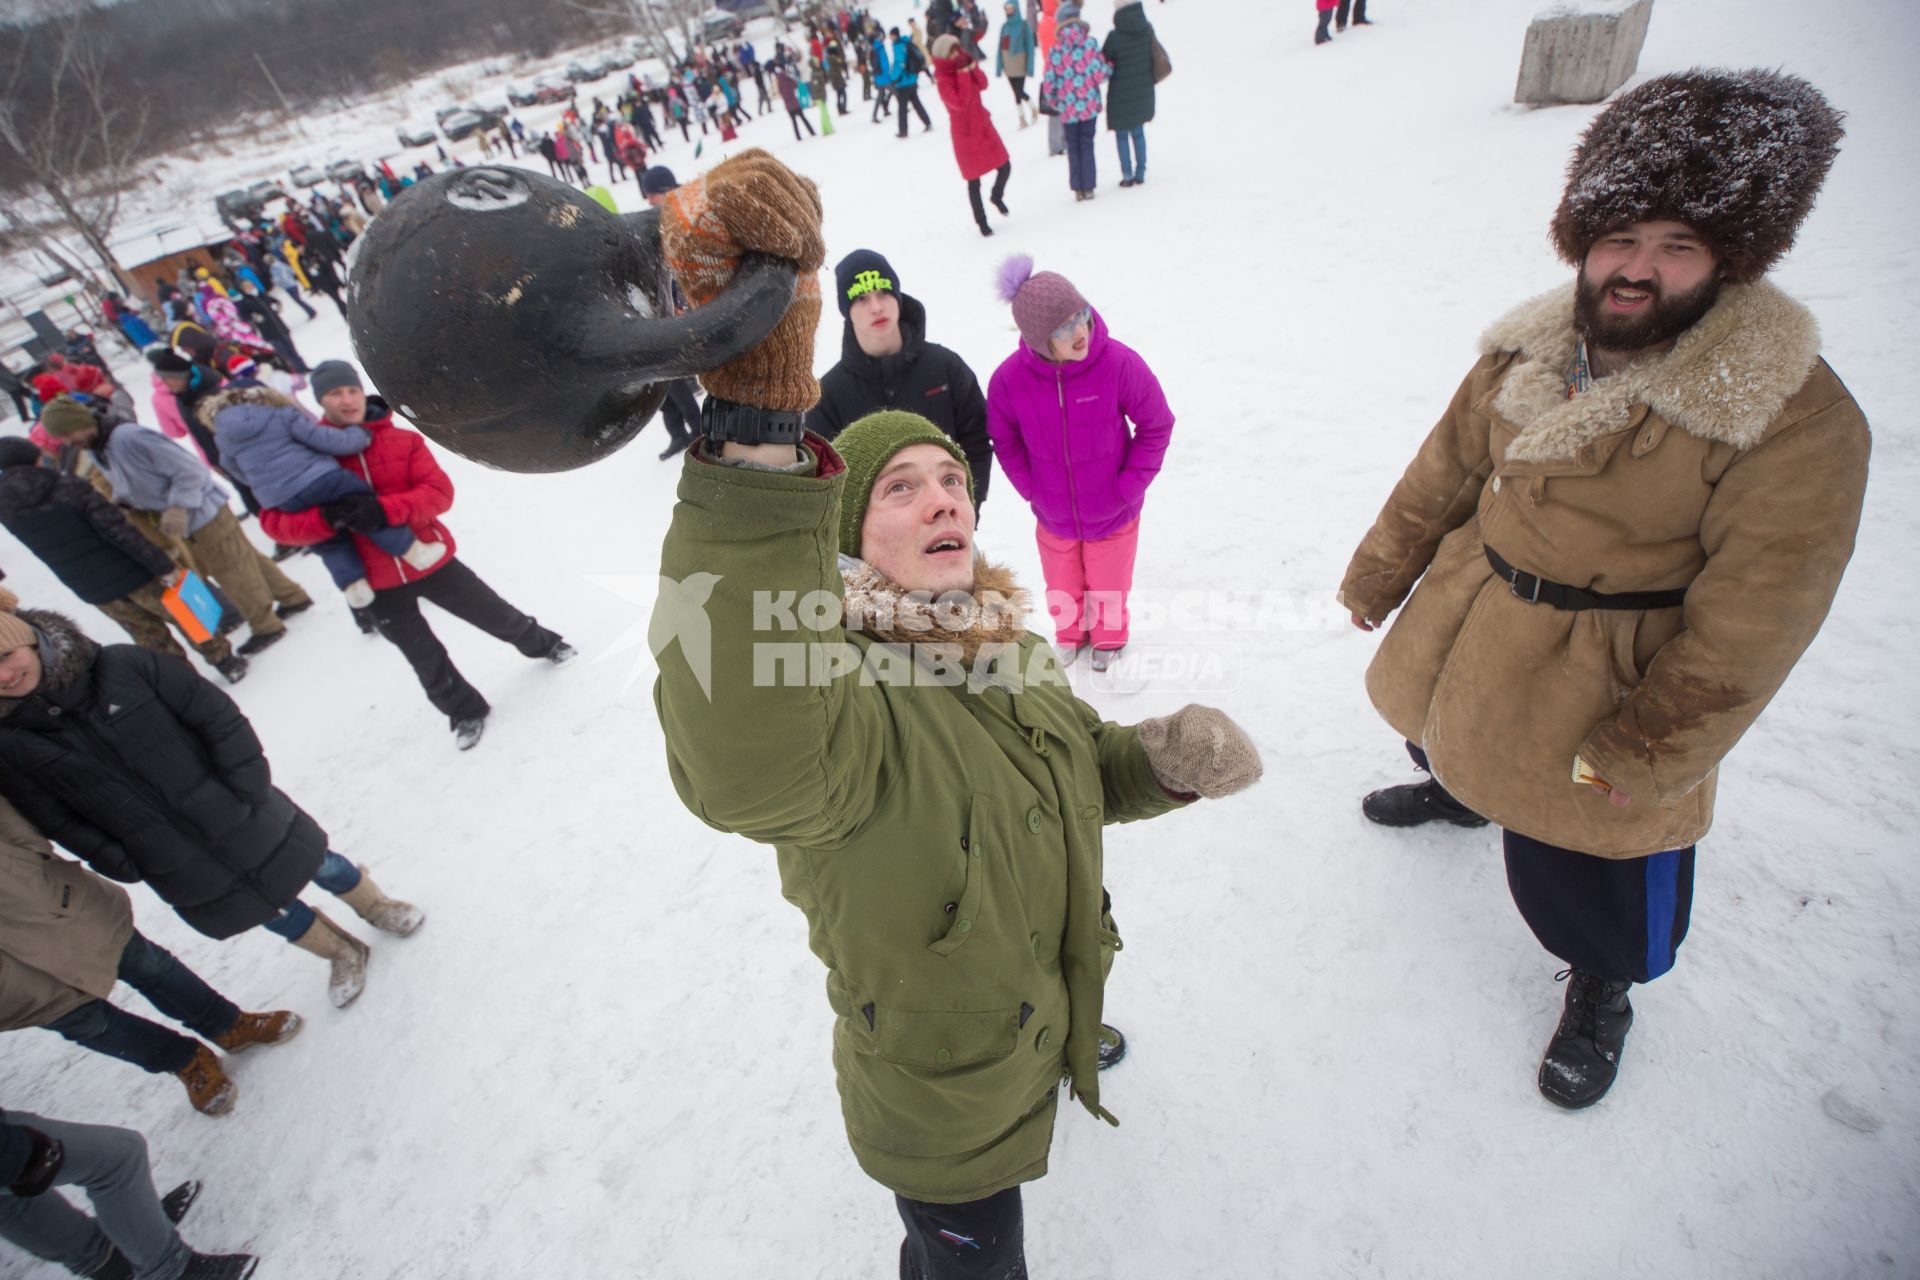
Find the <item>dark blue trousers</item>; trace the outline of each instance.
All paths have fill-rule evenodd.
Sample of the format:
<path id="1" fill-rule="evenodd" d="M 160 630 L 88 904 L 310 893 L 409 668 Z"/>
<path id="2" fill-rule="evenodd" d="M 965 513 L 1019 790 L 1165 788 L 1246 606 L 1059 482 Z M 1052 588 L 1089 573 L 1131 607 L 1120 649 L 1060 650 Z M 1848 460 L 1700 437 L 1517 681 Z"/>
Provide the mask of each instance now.
<path id="1" fill-rule="evenodd" d="M 118 978 L 140 992 L 161 1013 L 212 1040 L 232 1029 L 241 1011 L 170 953 L 135 930 L 125 947 L 118 966 Z M 47 1024 L 47 1028 L 88 1049 L 127 1061 L 152 1073 L 177 1072 L 191 1062 L 199 1045 L 193 1039 L 97 998 Z"/>
<path id="2" fill-rule="evenodd" d="M 1669 971 L 1689 927 L 1696 850 L 1694 846 L 1633 858 L 1605 858 L 1553 846 L 1510 830 L 1502 830 L 1509 890 L 1521 915 L 1544 948 L 1570 966 L 1611 979 L 1645 983 Z M 1424 751 L 1408 742 L 1408 750 L 1419 768 L 1428 769 Z"/>

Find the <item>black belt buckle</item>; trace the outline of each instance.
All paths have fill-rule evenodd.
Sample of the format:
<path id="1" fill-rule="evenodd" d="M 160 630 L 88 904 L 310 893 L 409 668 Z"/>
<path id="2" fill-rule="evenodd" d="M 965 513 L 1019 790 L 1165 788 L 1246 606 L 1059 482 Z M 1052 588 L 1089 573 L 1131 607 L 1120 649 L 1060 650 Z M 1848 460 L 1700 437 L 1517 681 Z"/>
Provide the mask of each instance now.
<path id="1" fill-rule="evenodd" d="M 1539 603 L 1542 580 L 1537 576 L 1525 573 L 1513 568 L 1509 582 L 1511 593 L 1516 597 L 1529 604 Z M 1519 581 L 1524 577 L 1532 579 L 1531 593 L 1523 591 Z"/>

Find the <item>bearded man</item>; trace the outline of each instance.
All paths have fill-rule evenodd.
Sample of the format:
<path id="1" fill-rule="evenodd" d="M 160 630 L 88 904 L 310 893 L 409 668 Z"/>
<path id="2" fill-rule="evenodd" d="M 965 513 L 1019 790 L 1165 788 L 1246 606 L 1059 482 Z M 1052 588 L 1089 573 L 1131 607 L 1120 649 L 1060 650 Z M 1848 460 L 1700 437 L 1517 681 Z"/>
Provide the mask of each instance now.
<path id="1" fill-rule="evenodd" d="M 785 896 L 806 914 L 835 1018 L 833 1057 L 850 1144 L 862 1169 L 894 1192 L 905 1225 L 900 1275 L 918 1280 L 1025 1276 L 1020 1184 L 1044 1176 L 1061 1079 L 1101 1118 L 1102 988 L 1120 940 L 1102 884 L 1102 825 L 1157 816 L 1252 784 L 1261 771 L 1254 745 L 1222 712 L 1197 706 L 1129 728 L 1104 722 L 1068 688 L 1048 645 L 1025 631 L 1010 575 L 976 556 L 971 472 L 962 449 L 921 416 L 883 411 L 849 425 L 832 444 L 800 429 L 820 390 L 809 372 L 820 305 L 820 202 L 813 185 L 753 150 L 676 191 L 662 207 L 662 246 L 687 296 L 699 306 L 721 291 L 748 250 L 792 261 L 800 270 L 797 300 L 761 346 L 706 376 L 705 436 L 689 453 L 662 558 L 663 595 L 656 609 L 657 705 L 680 798 L 709 825 L 775 846 Z M 762 659 L 805 647 L 801 673 Z"/>
<path id="2" fill-rule="evenodd" d="M 1763 277 L 1790 246 L 1838 150 L 1841 118 L 1807 82 L 1777 73 L 1696 71 L 1652 79 L 1596 116 L 1576 151 L 1551 235 L 1578 279 L 1513 311 L 1487 331 L 1483 352 L 1351 560 L 1340 593 L 1357 626 L 1370 631 L 1406 602 L 1367 673 L 1369 696 L 1431 778 L 1367 796 L 1365 816 L 1391 826 L 1500 824 L 1512 897 L 1537 939 L 1570 968 L 1564 1013 L 1542 1060 L 1537 1084 L 1549 1101 L 1572 1109 L 1593 1104 L 1612 1086 L 1632 1013 L 1627 990 L 1667 972 L 1689 923 L 1696 843 L 1710 827 L 1718 765 L 1766 706 L 1822 624 L 1851 553 L 1867 476 L 1869 433 L 1862 412 L 1824 360 L 1813 316 Z"/>

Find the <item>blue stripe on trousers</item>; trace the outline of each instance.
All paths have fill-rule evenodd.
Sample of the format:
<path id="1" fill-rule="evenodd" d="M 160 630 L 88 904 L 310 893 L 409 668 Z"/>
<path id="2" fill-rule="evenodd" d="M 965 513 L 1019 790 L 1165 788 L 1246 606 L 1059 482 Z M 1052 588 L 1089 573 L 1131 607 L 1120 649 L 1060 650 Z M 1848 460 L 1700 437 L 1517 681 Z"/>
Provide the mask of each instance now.
<path id="1" fill-rule="evenodd" d="M 1645 877 L 1647 897 L 1647 951 L 1646 962 L 1647 980 L 1661 976 L 1673 966 L 1675 955 L 1672 940 L 1677 903 L 1680 863 L 1683 851 L 1675 850 L 1655 854 L 1645 858 Z"/>

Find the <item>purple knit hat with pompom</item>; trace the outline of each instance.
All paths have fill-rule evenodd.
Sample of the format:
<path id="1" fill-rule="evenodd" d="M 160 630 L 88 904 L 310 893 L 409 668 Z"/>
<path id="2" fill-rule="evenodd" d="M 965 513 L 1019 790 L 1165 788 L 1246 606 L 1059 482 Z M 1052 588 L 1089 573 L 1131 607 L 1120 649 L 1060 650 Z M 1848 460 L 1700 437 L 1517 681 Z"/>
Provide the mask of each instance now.
<path id="1" fill-rule="evenodd" d="M 1033 272 L 1033 261 L 1029 255 L 1015 255 L 1002 264 L 998 274 L 998 290 L 1002 299 L 1011 303 L 1014 318 L 1023 340 L 1038 353 L 1049 356 L 1051 335 L 1089 304 L 1070 281 L 1055 272 Z"/>

